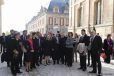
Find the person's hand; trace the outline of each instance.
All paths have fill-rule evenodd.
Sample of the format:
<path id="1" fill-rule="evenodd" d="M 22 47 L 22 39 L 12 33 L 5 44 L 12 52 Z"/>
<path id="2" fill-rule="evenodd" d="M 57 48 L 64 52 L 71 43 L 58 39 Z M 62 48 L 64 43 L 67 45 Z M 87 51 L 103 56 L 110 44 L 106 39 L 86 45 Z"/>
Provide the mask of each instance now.
<path id="1" fill-rule="evenodd" d="M 16 50 L 13 51 L 16 55 L 20 53 Z"/>
<path id="2" fill-rule="evenodd" d="M 112 49 L 114 53 L 114 46 Z"/>
<path id="3" fill-rule="evenodd" d="M 51 50 L 54 51 L 54 49 Z"/>
<path id="4" fill-rule="evenodd" d="M 34 52 L 34 50 L 31 50 L 31 52 Z"/>

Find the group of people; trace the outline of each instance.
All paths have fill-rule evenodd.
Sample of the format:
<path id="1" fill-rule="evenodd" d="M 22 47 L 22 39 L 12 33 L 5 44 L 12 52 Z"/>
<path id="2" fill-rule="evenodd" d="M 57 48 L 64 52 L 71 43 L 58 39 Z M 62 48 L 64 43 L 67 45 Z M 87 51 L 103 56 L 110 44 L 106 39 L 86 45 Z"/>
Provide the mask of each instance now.
<path id="1" fill-rule="evenodd" d="M 104 61 L 104 62 L 109 64 L 111 62 L 111 58 L 112 60 L 114 56 L 114 40 L 112 40 L 112 38 L 111 34 L 108 34 L 106 40 L 105 38 L 103 42 L 103 39 L 99 36 L 100 35 L 96 33 L 96 31 L 95 26 L 92 31 L 89 31 L 90 35 L 89 36 L 86 34 L 86 30 L 84 29 L 81 30 L 81 32 L 82 36 L 78 37 L 77 33 L 76 36 L 75 40 L 76 39 L 79 40 L 75 43 L 77 43 L 75 46 L 75 52 L 78 52 L 80 57 L 80 67 L 78 69 L 85 71 L 87 70 L 87 66 L 89 66 L 93 68 L 93 70 L 88 72 L 91 73 L 97 73 L 97 76 L 102 76 L 102 67 L 100 58 L 103 57 Z M 88 64 L 85 63 L 88 61 Z M 86 59 L 87 57 L 87 61 Z M 77 58 L 77 55 L 76 56 Z"/>
<path id="2" fill-rule="evenodd" d="M 54 34 L 50 32 L 44 35 L 43 35 L 39 32 L 33 32 L 29 34 L 27 34 L 27 30 L 24 30 L 22 36 L 19 32 L 12 30 L 10 31 L 10 35 L 7 36 L 6 37 L 4 32 L 0 38 L 1 48 L 1 50 L 2 54 L 6 56 L 2 56 L 7 63 L 7 66 L 11 68 L 11 73 L 12 71 L 13 76 L 16 76 L 18 72 L 19 73 L 23 73 L 20 70 L 20 68 L 24 65 L 27 72 L 31 71 L 37 67 L 35 66 L 41 66 L 39 65 L 43 64 L 46 66 L 51 64 L 51 60 L 53 64 L 53 65 L 58 64 L 63 64 L 69 66 L 67 67 L 72 67 L 73 62 L 76 61 L 77 63 L 77 53 L 79 53 L 80 59 L 80 68 L 77 69 L 83 69 L 81 70 L 86 71 L 87 69 L 86 60 L 87 62 L 86 58 L 88 58 L 88 66 L 92 65 L 91 66 L 93 67 L 93 70 L 88 73 L 97 73 L 97 70 L 98 72 L 98 76 L 99 76 L 103 75 L 101 73 L 102 66 L 101 65 L 100 56 L 102 52 L 105 52 L 106 56 L 107 56 L 105 60 L 106 63 L 110 63 L 111 57 L 111 56 L 114 52 L 113 50 L 114 48 L 114 43 L 112 39 L 110 34 L 106 37 L 108 38 L 104 40 L 104 44 L 103 45 L 102 38 L 96 34 L 96 30 L 91 31 L 89 37 L 86 33 L 86 31 L 87 30 L 83 29 L 81 31 L 82 36 L 79 37 L 76 33 L 74 37 L 72 32 L 69 32 L 67 36 L 64 35 L 64 34 L 57 31 L 57 34 Z M 90 60 L 92 60 L 91 64 L 90 64 Z M 97 66 L 98 63 L 98 67 Z M 98 68 L 98 70 L 96 69 Z"/>

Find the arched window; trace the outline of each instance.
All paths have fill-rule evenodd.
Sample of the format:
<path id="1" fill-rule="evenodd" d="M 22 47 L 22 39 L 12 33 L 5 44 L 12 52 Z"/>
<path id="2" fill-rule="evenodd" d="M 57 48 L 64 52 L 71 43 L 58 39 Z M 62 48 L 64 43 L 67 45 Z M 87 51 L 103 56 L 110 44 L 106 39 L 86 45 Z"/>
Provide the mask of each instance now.
<path id="1" fill-rule="evenodd" d="M 57 6 L 56 5 L 53 9 L 54 14 L 55 13 L 59 13 L 59 7 Z"/>

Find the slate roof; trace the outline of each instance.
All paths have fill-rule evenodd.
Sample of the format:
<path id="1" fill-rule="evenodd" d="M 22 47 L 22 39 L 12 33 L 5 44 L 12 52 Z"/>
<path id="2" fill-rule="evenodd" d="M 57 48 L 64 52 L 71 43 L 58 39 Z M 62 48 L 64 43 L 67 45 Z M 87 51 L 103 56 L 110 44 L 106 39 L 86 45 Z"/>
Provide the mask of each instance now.
<path id="1" fill-rule="evenodd" d="M 59 8 L 59 12 L 60 14 L 64 13 L 65 8 L 67 4 L 67 1 L 70 1 L 68 0 L 63 1 L 65 0 L 51 0 L 49 6 L 47 10 L 47 12 L 52 13 L 53 13 L 53 10 L 54 6 L 58 6 Z"/>
<path id="2" fill-rule="evenodd" d="M 36 19 L 39 15 L 43 14 L 43 12 L 50 13 L 54 13 L 53 10 L 53 9 L 55 6 L 59 7 L 59 14 L 65 14 L 64 11 L 65 10 L 67 9 L 64 7 L 68 7 L 69 9 L 69 2 L 68 4 L 69 0 L 51 0 L 48 7 L 47 6 L 47 10 L 45 7 L 41 6 L 40 12 L 36 15 L 38 16 L 35 16 L 31 19 L 32 20 L 28 22 L 27 25 Z"/>

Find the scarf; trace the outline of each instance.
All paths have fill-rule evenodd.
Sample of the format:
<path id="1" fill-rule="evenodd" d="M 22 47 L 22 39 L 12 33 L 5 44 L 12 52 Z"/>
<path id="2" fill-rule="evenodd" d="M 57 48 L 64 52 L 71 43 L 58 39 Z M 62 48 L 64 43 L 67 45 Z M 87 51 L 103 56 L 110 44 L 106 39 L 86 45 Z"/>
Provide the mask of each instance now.
<path id="1" fill-rule="evenodd" d="M 109 40 L 107 40 L 109 50 L 112 50 L 113 43 L 111 39 Z"/>
<path id="2" fill-rule="evenodd" d="M 32 49 L 33 51 L 33 40 L 32 39 L 28 39 L 28 43 L 29 42 Z"/>

